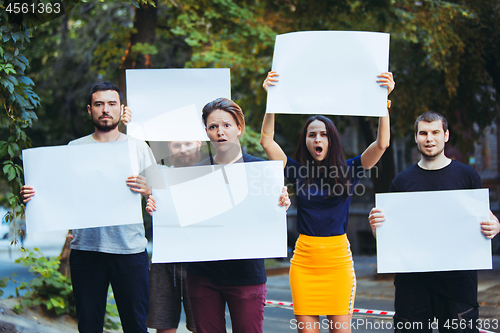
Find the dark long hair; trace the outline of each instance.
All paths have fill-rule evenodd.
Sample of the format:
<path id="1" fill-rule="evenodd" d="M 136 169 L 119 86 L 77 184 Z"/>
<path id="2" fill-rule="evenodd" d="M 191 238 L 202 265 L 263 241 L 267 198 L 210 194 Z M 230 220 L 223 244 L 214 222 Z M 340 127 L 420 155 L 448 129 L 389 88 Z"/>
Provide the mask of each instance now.
<path id="1" fill-rule="evenodd" d="M 303 128 L 294 158 L 305 167 L 312 168 L 308 174 L 309 176 L 306 182 L 311 183 L 316 179 L 320 179 L 329 184 L 331 190 L 337 184 L 341 184 L 346 189 L 350 189 L 349 183 L 351 179 L 344 153 L 339 133 L 333 122 L 327 117 L 320 115 L 316 115 L 309 118 L 306 122 Z M 319 167 L 315 161 L 306 146 L 306 139 L 308 131 L 308 126 L 315 120 L 321 121 L 325 124 L 328 140 L 328 148 L 326 156 Z M 347 190 L 343 191 L 345 198 L 351 196 L 351 191 Z M 330 177 L 332 171 L 336 171 L 336 177 Z M 334 193 L 330 192 L 329 197 L 334 196 Z M 328 170 L 326 173 L 320 171 Z"/>

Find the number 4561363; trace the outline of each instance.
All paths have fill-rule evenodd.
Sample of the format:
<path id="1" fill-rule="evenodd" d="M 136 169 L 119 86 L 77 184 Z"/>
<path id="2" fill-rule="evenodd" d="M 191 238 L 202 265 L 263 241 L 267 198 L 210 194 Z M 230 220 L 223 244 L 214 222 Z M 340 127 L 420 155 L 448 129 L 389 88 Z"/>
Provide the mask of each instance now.
<path id="1" fill-rule="evenodd" d="M 31 4 L 25 3 L 9 3 L 6 9 L 6 12 L 11 13 L 17 14 L 22 13 L 26 14 L 27 13 L 49 14 L 53 13 L 58 14 L 61 10 L 61 3 L 45 3 L 47 4 L 41 3 L 36 4 L 32 3 Z"/>

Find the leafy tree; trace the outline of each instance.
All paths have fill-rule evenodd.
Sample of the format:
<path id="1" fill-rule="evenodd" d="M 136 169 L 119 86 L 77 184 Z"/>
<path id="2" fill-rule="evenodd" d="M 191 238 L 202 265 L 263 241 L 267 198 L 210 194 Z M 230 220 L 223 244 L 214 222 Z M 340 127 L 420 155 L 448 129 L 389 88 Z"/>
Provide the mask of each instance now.
<path id="1" fill-rule="evenodd" d="M 66 144 L 73 139 L 87 134 L 92 125 L 86 109 L 88 92 L 91 85 L 97 81 L 105 79 L 113 81 L 119 77 L 119 69 L 120 59 L 132 33 L 133 5 L 129 3 L 91 1 L 75 6 L 68 14 L 39 27 L 35 32 L 30 48 L 27 53 L 32 63 L 32 68 L 36 73 L 37 83 L 43 103 L 39 110 L 40 121 L 35 124 L 30 134 L 35 146 L 58 145 Z M 106 65 L 106 70 L 97 66 L 96 58 Z M 102 45 L 110 45 L 108 50 L 103 50 Z"/>
<path id="2" fill-rule="evenodd" d="M 0 6 L 2 10 L 0 16 L 0 38 L 2 42 L 0 49 L 0 127 L 1 137 L 7 139 L 0 141 L 0 158 L 3 169 L 2 180 L 9 184 L 10 191 L 6 197 L 10 210 L 6 217 L 7 221 L 11 222 L 23 214 L 24 210 L 19 198 L 15 193 L 19 193 L 19 189 L 22 184 L 21 150 L 30 146 L 31 142 L 25 131 L 37 118 L 34 109 L 40 105 L 40 97 L 33 91 L 34 83 L 30 77 L 25 73 L 29 67 L 29 62 L 23 54 L 25 46 L 30 40 L 31 34 L 27 27 L 30 23 L 30 17 L 24 18 L 17 16 L 9 16 L 4 7 L 4 1 L 0 1 Z M 17 242 L 17 234 L 14 241 Z"/>
<path id="3" fill-rule="evenodd" d="M 394 105 L 391 114 L 393 136 L 402 136 L 408 139 L 409 146 L 413 146 L 412 135 L 413 122 L 419 114 L 428 110 L 433 110 L 443 113 L 449 120 L 452 132 L 451 143 L 464 153 L 472 153 L 474 142 L 485 127 L 498 119 L 498 100 L 500 71 L 498 46 L 499 32 L 499 7 L 497 1 L 489 2 L 474 0 L 441 1 L 385 0 L 351 0 L 310 2 L 303 0 L 267 1 L 267 10 L 281 14 L 281 29 L 275 29 L 278 33 L 307 30 L 346 30 L 391 32 L 390 68 L 396 79 L 396 90 L 391 96 Z M 377 192 L 386 190 L 395 173 L 392 146 L 381 159 L 381 178 L 374 181 Z M 375 121 L 363 118 L 353 119 L 343 117 L 339 119 L 341 128 L 350 123 L 359 125 L 364 147 L 374 139 Z M 289 141 L 298 134 L 296 124 L 290 124 L 291 118 L 279 115 L 277 127 Z M 478 130 L 473 130 L 473 123 L 478 124 Z"/>
<path id="4" fill-rule="evenodd" d="M 260 84 L 271 67 L 273 45 L 276 34 L 304 30 L 357 30 L 391 32 L 391 69 L 395 74 L 397 89 L 391 97 L 394 107 L 391 113 L 393 136 L 411 137 L 413 119 L 422 112 L 431 109 L 444 113 L 452 125 L 452 143 L 464 152 L 472 151 L 474 141 L 485 126 L 497 120 L 498 108 L 497 96 L 500 79 L 498 43 L 498 5 L 496 1 L 462 0 L 439 1 L 387 0 L 327 0 L 311 2 L 303 0 L 185 0 L 158 0 L 148 3 L 82 1 L 65 16 L 41 26 L 34 34 L 33 42 L 27 50 L 44 104 L 38 111 L 41 119 L 31 132 L 35 145 L 62 144 L 87 132 L 90 125 L 85 109 L 85 96 L 90 83 L 104 78 L 124 84 L 123 69 L 135 68 L 231 67 L 232 71 L 233 98 L 243 107 L 251 130 L 260 128 L 267 97 Z M 277 138 L 287 153 L 292 154 L 297 135 L 306 116 L 280 115 L 277 119 Z M 365 148 L 375 137 L 376 119 L 333 117 L 341 129 L 350 125 L 362 127 L 360 149 Z M 381 165 L 383 177 L 376 187 L 382 191 L 394 174 L 393 154 L 390 150 L 384 155 Z M 479 124 L 478 130 L 472 130 L 472 123 Z"/>
<path id="5" fill-rule="evenodd" d="M 264 23 L 262 6 L 248 6 L 231 1 L 187 1 L 180 3 L 173 1 L 159 1 L 155 6 L 142 4 L 137 7 L 129 3 L 91 1 L 75 7 L 67 15 L 40 27 L 35 33 L 29 55 L 37 74 L 37 81 L 44 104 L 39 110 L 40 120 L 34 127 L 31 133 L 35 145 L 45 145 L 64 144 L 75 137 L 84 135 L 91 125 L 86 114 L 86 93 L 91 83 L 103 79 L 120 82 L 121 89 L 125 91 L 123 69 L 138 68 L 228 67 L 232 68 L 234 98 L 244 107 L 248 120 L 257 119 L 252 116 L 256 95 L 263 108 L 264 94 L 262 89 L 248 89 L 250 85 L 257 88 L 256 81 L 260 81 L 270 64 L 275 33 Z M 253 125 L 260 127 L 260 118 Z M 156 30 L 152 24 L 156 21 Z M 260 66 L 260 61 L 266 65 Z"/>

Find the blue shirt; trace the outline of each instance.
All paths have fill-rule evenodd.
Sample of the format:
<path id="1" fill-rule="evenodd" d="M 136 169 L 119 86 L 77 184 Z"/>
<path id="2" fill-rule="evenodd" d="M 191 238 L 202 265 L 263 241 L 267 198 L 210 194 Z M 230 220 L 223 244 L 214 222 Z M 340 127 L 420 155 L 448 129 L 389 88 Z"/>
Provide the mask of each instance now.
<path id="1" fill-rule="evenodd" d="M 339 168 L 332 167 L 327 171 L 330 178 L 334 177 L 342 172 L 350 175 L 349 187 L 337 183 L 334 187 L 324 181 L 326 180 L 315 176 L 313 183 L 307 184 L 308 174 L 314 170 L 310 167 L 304 166 L 288 157 L 285 169 L 285 176 L 293 186 L 297 197 L 297 229 L 300 234 L 311 236 L 318 236 L 322 237 L 342 235 L 346 233 L 348 224 L 348 217 L 352 196 L 346 197 L 345 192 L 352 194 L 359 181 L 364 175 L 366 169 L 362 166 L 360 156 L 358 156 L 347 161 L 348 170 L 343 170 Z M 331 192 L 336 195 L 329 197 Z"/>
<path id="2" fill-rule="evenodd" d="M 241 286 L 246 285 L 264 284 L 267 280 L 264 263 L 264 259 L 238 259 L 236 260 L 226 260 L 203 262 L 192 262 L 188 263 L 187 268 L 188 273 L 191 274 L 210 278 L 215 283 L 223 285 Z M 246 154 L 242 154 L 242 158 L 234 163 L 243 162 L 245 163 L 263 161 L 262 159 Z M 216 165 L 211 157 L 195 165 Z"/>

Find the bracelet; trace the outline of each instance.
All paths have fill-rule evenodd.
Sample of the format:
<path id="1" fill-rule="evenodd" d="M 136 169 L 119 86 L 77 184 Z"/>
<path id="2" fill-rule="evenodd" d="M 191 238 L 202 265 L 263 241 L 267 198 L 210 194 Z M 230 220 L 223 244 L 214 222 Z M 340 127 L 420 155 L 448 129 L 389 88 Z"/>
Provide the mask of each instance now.
<path id="1" fill-rule="evenodd" d="M 392 105 L 392 104 L 391 100 L 387 100 L 387 109 L 390 109 Z"/>
<path id="2" fill-rule="evenodd" d="M 268 134 L 263 131 L 260 132 L 265 136 L 269 136 L 270 137 L 274 135 L 274 131 L 270 134 Z"/>

